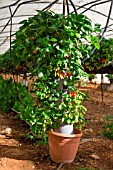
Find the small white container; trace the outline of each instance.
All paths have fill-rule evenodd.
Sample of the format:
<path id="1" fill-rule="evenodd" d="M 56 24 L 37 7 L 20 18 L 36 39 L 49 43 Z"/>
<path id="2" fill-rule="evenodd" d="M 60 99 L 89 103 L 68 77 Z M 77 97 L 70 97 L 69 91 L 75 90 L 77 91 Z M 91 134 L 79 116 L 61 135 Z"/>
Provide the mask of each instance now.
<path id="1" fill-rule="evenodd" d="M 69 134 L 74 134 L 73 128 L 73 124 L 67 124 L 65 125 L 61 125 L 61 127 L 59 129 L 59 133 L 67 134 L 71 135 Z"/>

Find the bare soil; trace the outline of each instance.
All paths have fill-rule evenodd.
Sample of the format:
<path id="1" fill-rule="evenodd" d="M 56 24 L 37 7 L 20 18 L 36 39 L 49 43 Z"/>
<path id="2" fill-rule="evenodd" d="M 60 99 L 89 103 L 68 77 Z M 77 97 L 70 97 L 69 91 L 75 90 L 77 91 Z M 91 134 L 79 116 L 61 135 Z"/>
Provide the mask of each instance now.
<path id="1" fill-rule="evenodd" d="M 83 134 L 75 160 L 70 164 L 64 164 L 59 170 L 79 170 L 79 168 L 89 168 L 97 170 L 113 170 L 113 140 L 108 139 L 103 136 L 104 118 L 108 115 L 113 115 L 113 91 L 104 91 L 103 102 L 102 104 L 102 99 L 101 92 L 97 85 L 90 85 L 85 88 L 80 88 L 84 91 L 90 96 L 84 103 L 88 111 L 85 117 L 88 121 L 86 125 L 84 126 L 83 130 Z M 15 114 L 11 112 L 7 114 L 0 112 L 0 170 L 58 170 L 60 164 L 54 163 L 49 156 L 49 152 L 48 145 L 44 146 L 39 146 L 34 142 L 29 140 L 25 135 L 28 131 L 27 125 L 19 119 L 15 119 Z"/>

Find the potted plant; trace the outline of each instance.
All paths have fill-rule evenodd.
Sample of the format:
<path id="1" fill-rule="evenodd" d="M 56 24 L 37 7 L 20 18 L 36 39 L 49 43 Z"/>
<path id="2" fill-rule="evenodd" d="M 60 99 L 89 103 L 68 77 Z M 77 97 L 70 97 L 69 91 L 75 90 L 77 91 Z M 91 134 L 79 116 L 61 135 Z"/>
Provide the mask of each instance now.
<path id="1" fill-rule="evenodd" d="M 97 78 L 95 74 L 89 74 L 89 80 L 91 83 L 93 79 Z"/>
<path id="2" fill-rule="evenodd" d="M 65 18 L 62 14 L 54 14 L 56 13 L 45 11 L 47 12 L 38 11 L 37 15 L 21 22 L 22 25 L 19 30 L 16 34 L 16 40 L 12 44 L 12 48 L 13 54 L 16 58 L 21 59 L 17 61 L 24 60 L 24 63 L 29 67 L 28 72 L 30 72 L 32 76 L 37 78 L 33 85 L 32 92 L 35 93 L 35 103 L 31 104 L 27 101 L 27 97 L 23 101 L 28 104 L 23 105 L 22 102 L 16 102 L 14 107 L 17 111 L 21 112 L 21 118 L 29 123 L 32 133 L 46 141 L 48 132 L 48 138 L 50 146 L 50 154 L 52 159 L 56 162 L 72 162 L 76 154 L 81 135 L 82 135 L 81 131 L 77 130 L 79 128 L 80 130 L 84 121 L 84 115 L 87 109 L 81 104 L 85 97 L 85 94 L 81 92 L 77 89 L 76 84 L 81 77 L 86 77 L 87 75 L 84 71 L 81 61 L 84 55 L 88 55 L 90 50 L 86 47 L 94 45 L 99 49 L 98 38 L 91 33 L 96 30 L 92 26 L 91 20 L 85 16 L 81 14 L 77 16 L 75 14 L 71 14 Z M 67 125 L 71 126 L 71 132 L 68 134 L 60 133 L 62 126 Z M 61 154 L 63 148 L 67 143 L 66 152 Z M 64 157 L 72 154 L 71 158 Z M 51 140 L 54 135 L 54 137 L 51 144 Z M 59 141 L 59 145 L 55 143 Z M 77 147 L 73 145 L 77 143 Z M 77 142 L 75 142 L 76 137 L 77 137 Z M 85 43 L 88 46 L 84 46 Z M 74 142 L 71 142 L 73 138 Z M 60 152 L 54 152 L 55 150 Z M 58 145 L 60 147 L 58 150 Z M 55 146 L 55 149 L 52 147 Z M 20 64 L 19 62 L 17 66 Z M 71 151 L 69 154 L 69 150 Z"/>
<path id="3" fill-rule="evenodd" d="M 113 74 L 107 74 L 106 76 L 109 80 L 111 85 L 113 82 Z"/>

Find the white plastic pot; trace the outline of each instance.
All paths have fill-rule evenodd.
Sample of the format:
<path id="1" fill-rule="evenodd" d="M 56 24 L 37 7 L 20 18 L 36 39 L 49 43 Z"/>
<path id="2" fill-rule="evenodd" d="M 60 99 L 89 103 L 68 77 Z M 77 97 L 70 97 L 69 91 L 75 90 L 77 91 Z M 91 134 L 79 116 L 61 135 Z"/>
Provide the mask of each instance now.
<path id="1" fill-rule="evenodd" d="M 66 125 L 61 125 L 59 129 L 59 133 L 68 134 L 70 134 L 68 135 L 74 134 L 73 125 L 74 124 L 64 124 Z"/>

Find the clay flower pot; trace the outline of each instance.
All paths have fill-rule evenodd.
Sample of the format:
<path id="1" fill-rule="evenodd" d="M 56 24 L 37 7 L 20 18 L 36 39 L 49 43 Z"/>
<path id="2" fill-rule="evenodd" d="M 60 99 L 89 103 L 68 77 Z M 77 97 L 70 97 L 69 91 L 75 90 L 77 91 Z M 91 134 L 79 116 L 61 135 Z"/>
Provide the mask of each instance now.
<path id="1" fill-rule="evenodd" d="M 48 136 L 49 150 L 51 159 L 57 163 L 71 163 L 75 158 L 78 148 L 80 140 L 80 139 L 82 135 L 81 131 L 80 131 L 76 129 L 74 129 L 74 134 L 69 135 L 56 132 L 52 130 L 48 131 Z"/>

